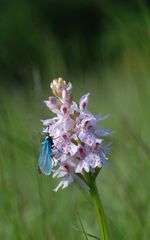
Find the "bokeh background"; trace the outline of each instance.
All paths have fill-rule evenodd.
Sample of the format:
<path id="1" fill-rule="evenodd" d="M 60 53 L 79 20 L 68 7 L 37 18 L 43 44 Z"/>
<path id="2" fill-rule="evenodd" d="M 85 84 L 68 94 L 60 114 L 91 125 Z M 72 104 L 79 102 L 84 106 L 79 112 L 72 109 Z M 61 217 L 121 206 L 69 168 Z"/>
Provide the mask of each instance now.
<path id="1" fill-rule="evenodd" d="M 114 1 L 83 0 L 79 1 L 59 0 L 0 0 L 0 239 L 9 240 L 68 240 L 85 239 L 84 235 L 74 229 L 81 229 L 78 213 L 87 232 L 98 235 L 98 229 L 93 208 L 76 186 L 72 185 L 68 188 L 55 194 L 52 190 L 58 183 L 57 179 L 37 175 L 37 163 L 40 149 L 42 125 L 39 120 L 51 117 L 51 112 L 47 110 L 43 102 L 50 94 L 49 84 L 52 79 L 62 77 L 73 84 L 74 98 L 77 102 L 82 95 L 90 91 L 91 95 L 89 107 L 93 113 L 110 114 L 109 119 L 103 122 L 103 126 L 114 131 L 111 141 L 113 142 L 109 165 L 101 171 L 97 181 L 107 218 L 112 240 L 150 240 L 150 112 L 150 9 L 149 2 L 144 0 Z"/>

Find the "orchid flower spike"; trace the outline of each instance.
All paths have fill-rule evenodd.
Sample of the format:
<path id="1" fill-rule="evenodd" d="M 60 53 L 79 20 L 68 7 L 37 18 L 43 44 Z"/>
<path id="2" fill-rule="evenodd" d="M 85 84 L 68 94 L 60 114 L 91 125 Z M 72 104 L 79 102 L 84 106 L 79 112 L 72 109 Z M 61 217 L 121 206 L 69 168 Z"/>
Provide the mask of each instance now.
<path id="1" fill-rule="evenodd" d="M 53 139 L 52 158 L 52 168 L 53 176 L 61 179 L 59 185 L 53 190 L 57 192 L 59 188 L 65 188 L 74 181 L 78 181 L 81 186 L 88 189 L 88 183 L 85 176 L 89 175 L 94 177 L 97 173 L 108 160 L 107 156 L 106 156 L 109 151 L 109 144 L 104 145 L 104 136 L 111 135 L 111 131 L 104 129 L 98 125 L 98 122 L 106 118 L 100 115 L 94 115 L 90 113 L 88 109 L 89 93 L 82 96 L 78 104 L 72 100 L 72 85 L 69 81 L 68 85 L 61 77 L 52 81 L 50 85 L 53 95 L 49 97 L 48 101 L 44 101 L 46 105 L 52 112 L 56 114 L 55 118 L 50 119 L 42 120 L 43 124 L 43 133 L 49 136 Z"/>

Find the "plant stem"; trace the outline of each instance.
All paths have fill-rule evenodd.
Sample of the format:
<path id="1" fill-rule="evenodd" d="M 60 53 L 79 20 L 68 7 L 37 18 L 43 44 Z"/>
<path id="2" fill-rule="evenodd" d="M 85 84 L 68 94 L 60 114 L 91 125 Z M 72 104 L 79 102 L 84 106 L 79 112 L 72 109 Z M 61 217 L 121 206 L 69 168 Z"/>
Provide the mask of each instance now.
<path id="1" fill-rule="evenodd" d="M 90 194 L 92 199 L 93 205 L 95 209 L 99 225 L 99 229 L 101 234 L 101 239 L 104 240 L 109 240 L 109 238 L 107 226 L 104 213 L 102 205 L 99 194 L 95 181 L 93 181 L 90 185 Z"/>

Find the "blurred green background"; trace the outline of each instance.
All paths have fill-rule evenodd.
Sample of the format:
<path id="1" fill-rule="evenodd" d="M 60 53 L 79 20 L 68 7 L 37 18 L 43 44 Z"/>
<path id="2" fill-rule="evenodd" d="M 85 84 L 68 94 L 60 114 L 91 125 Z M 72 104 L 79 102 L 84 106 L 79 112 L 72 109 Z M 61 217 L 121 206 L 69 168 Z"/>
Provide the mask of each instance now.
<path id="1" fill-rule="evenodd" d="M 81 228 L 77 213 L 79 212 L 84 226 L 87 232 L 98 235 L 98 229 L 93 208 L 78 189 L 73 184 L 65 190 L 55 193 L 51 190 L 58 184 L 57 179 L 37 175 L 37 163 L 40 149 L 42 125 L 39 120 L 51 117 L 51 112 L 47 110 L 43 102 L 50 95 L 49 84 L 52 79 L 61 77 L 73 83 L 74 99 L 78 101 L 81 95 L 91 92 L 89 108 L 94 113 L 110 114 L 110 118 L 103 122 L 103 126 L 114 131 L 112 149 L 110 156 L 110 163 L 108 167 L 102 169 L 97 181 L 107 218 L 112 240 L 150 240 L 150 115 L 149 111 L 150 97 L 150 8 L 148 1 L 110 1 L 41 0 L 36 1 L 30 0 L 0 0 L 0 139 L 0 239 L 11 240 L 68 240 L 85 239 L 84 235 L 73 228 Z"/>

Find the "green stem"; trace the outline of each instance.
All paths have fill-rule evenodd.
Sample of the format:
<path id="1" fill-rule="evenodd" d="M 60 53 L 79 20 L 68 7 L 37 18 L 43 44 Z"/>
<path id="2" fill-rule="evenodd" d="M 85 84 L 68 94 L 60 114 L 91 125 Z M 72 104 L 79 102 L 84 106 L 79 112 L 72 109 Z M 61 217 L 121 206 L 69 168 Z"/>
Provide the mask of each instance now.
<path id="1" fill-rule="evenodd" d="M 104 213 L 102 205 L 98 191 L 95 181 L 90 184 L 90 194 L 92 199 L 93 205 L 95 209 L 99 225 L 99 227 L 101 235 L 101 239 L 104 240 L 109 240 L 109 238 L 107 226 Z"/>

